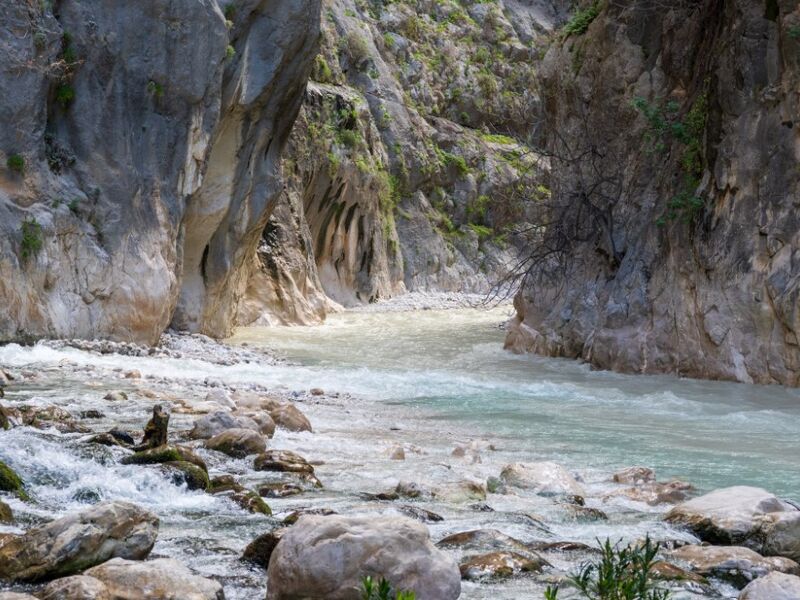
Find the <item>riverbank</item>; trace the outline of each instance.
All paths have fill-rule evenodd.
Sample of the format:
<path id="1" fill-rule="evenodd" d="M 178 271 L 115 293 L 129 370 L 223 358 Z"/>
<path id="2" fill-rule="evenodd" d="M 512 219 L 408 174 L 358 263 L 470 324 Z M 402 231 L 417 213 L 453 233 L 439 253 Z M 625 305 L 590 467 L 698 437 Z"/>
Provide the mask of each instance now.
<path id="1" fill-rule="evenodd" d="M 551 564 L 540 573 L 462 584 L 462 599 L 541 599 L 544 586 L 593 555 L 586 547 L 605 537 L 635 541 L 648 535 L 674 546 L 697 540 L 690 533 L 661 521 L 664 514 L 678 501 L 710 489 L 704 484 L 697 491 L 676 489 L 669 503 L 647 504 L 652 487 L 611 481 L 613 472 L 639 461 L 622 461 L 605 445 L 603 460 L 580 460 L 596 451 L 586 431 L 575 428 L 572 441 L 555 435 L 557 411 L 532 422 L 527 435 L 496 420 L 506 412 L 513 421 L 520 418 L 509 409 L 521 400 L 489 380 L 478 364 L 504 379 L 524 360 L 529 370 L 535 367 L 536 359 L 499 354 L 489 364 L 503 311 L 478 315 L 465 311 L 427 312 L 419 329 L 410 327 L 407 315 L 368 314 L 357 316 L 357 330 L 347 314 L 322 327 L 240 331 L 229 346 L 194 336 L 169 337 L 161 351 L 103 344 L 40 344 L 32 348 L 0 347 L 0 362 L 13 374 L 3 405 L 9 407 L 54 405 L 65 410 L 84 431 L 59 432 L 57 427 L 19 427 L 0 433 L 0 458 L 22 475 L 35 502 L 4 497 L 16 514 L 17 524 L 0 527 L 0 532 L 19 533 L 46 520 L 106 500 L 129 500 L 154 512 L 162 522 L 151 557 L 175 558 L 201 575 L 221 581 L 227 599 L 263 598 L 266 585 L 266 572 L 239 560 L 246 545 L 296 511 L 329 509 L 340 514 L 423 518 L 433 540 L 476 529 L 499 530 L 539 554 Z M 268 448 L 295 452 L 309 460 L 324 488 L 303 487 L 299 495 L 266 499 L 274 515 L 250 514 L 231 499 L 177 485 L 156 468 L 120 464 L 129 451 L 86 444 L 90 435 L 117 427 L 139 436 L 156 402 L 171 410 L 170 441 L 187 444 L 204 460 L 212 477 L 227 474 L 252 490 L 275 477 L 253 469 L 253 458 L 232 458 L 185 438 L 195 421 L 226 397 L 237 396 L 292 403 L 310 419 L 314 433 L 276 429 Z M 574 396 L 589 404 L 622 377 L 591 373 L 572 363 L 549 361 L 547 376 L 528 383 L 527 394 L 569 383 L 569 397 L 561 397 L 563 421 L 574 422 Z M 561 496 L 549 497 L 500 477 L 507 465 L 555 459 L 566 466 L 566 475 L 582 489 L 583 505 Z M 680 583 L 681 598 L 736 597 L 738 587 L 723 579 L 712 579 L 708 584 Z M 441 550 L 456 561 L 494 549 L 498 540 L 449 545 Z M 483 423 L 470 418 L 463 406 L 483 411 Z M 415 499 L 396 492 L 410 484 L 420 492 Z M 112 392 L 124 392 L 127 398 L 103 399 Z M 393 319 L 405 320 L 405 338 Z M 661 481 L 675 472 L 656 469 Z M 674 450 L 665 441 L 661 454 Z M 436 346 L 422 331 L 440 340 Z"/>

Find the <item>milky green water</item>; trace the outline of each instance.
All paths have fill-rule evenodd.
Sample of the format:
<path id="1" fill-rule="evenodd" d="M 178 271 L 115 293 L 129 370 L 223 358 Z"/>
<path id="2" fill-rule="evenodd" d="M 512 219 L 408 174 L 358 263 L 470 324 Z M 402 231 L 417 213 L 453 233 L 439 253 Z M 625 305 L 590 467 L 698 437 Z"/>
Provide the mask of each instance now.
<path id="1" fill-rule="evenodd" d="M 634 376 L 595 371 L 573 361 L 514 355 L 502 350 L 504 332 L 499 326 L 508 315 L 508 308 L 489 311 L 466 310 L 393 313 L 347 313 L 331 316 L 325 325 L 317 327 L 250 328 L 239 331 L 233 341 L 267 345 L 300 366 L 277 369 L 273 376 L 283 385 L 345 391 L 391 404 L 423 408 L 448 425 L 461 427 L 537 457 L 557 459 L 573 467 L 607 470 L 640 463 L 655 468 L 660 479 L 676 476 L 704 489 L 743 484 L 759 486 L 800 502 L 800 391 L 780 387 L 686 380 L 670 376 Z"/>

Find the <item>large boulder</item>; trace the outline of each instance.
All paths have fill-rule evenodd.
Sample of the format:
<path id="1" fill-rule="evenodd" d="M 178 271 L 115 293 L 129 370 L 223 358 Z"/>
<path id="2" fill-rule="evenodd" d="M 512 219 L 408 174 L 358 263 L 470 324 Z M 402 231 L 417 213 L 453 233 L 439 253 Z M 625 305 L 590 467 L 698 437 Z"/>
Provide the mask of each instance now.
<path id="1" fill-rule="evenodd" d="M 685 527 L 702 540 L 715 544 L 743 545 L 762 554 L 783 556 L 800 561 L 800 510 L 760 488 L 737 486 L 714 491 L 676 506 L 664 517 L 668 522 Z"/>
<path id="2" fill-rule="evenodd" d="M 572 496 L 585 497 L 585 490 L 564 467 L 556 463 L 547 461 L 532 463 L 518 463 L 506 465 L 501 472 L 501 479 L 508 485 L 530 490 L 539 495 L 546 496 Z"/>
<path id="3" fill-rule="evenodd" d="M 292 431 L 300 432 L 303 431 L 312 432 L 311 423 L 304 414 L 291 403 L 283 403 L 272 409 L 269 412 L 277 427 Z"/>
<path id="4" fill-rule="evenodd" d="M 39 594 L 41 600 L 112 600 L 108 589 L 105 584 L 96 578 L 84 575 L 77 575 L 56 580 L 47 585 Z"/>
<path id="5" fill-rule="evenodd" d="M 265 438 L 257 431 L 250 429 L 233 428 L 222 432 L 207 440 L 205 445 L 209 449 L 221 452 L 235 458 L 243 458 L 249 455 L 263 453 L 266 449 L 266 445 Z"/>
<path id="6" fill-rule="evenodd" d="M 739 596 L 739 600 L 796 600 L 800 599 L 800 577 L 777 572 L 773 572 L 765 576 L 757 579 L 750 583 L 744 588 Z"/>
<path id="7" fill-rule="evenodd" d="M 163 558 L 145 562 L 130 561 L 117 558 L 88 570 L 85 574 L 99 580 L 106 586 L 113 600 L 224 600 L 223 586 L 216 581 L 196 575 L 184 565 L 176 560 Z"/>
<path id="8" fill-rule="evenodd" d="M 144 559 L 150 552 L 156 540 L 160 520 L 152 513 L 129 502 L 116 501 L 100 503 L 84 511 L 73 513 L 42 526 L 32 529 L 23 535 L 11 539 L 0 546 L 0 579 L 35 582 L 75 574 L 83 570 L 116 557 L 138 560 Z"/>
<path id="9" fill-rule="evenodd" d="M 754 551 L 743 547 L 729 546 L 686 545 L 670 553 L 672 557 L 687 564 L 692 571 L 703 576 L 708 576 L 728 580 L 737 585 L 742 586 L 756 578 L 761 577 L 771 572 L 776 571 L 800 575 L 800 565 L 790 559 L 782 557 L 763 557 Z"/>
<path id="10" fill-rule="evenodd" d="M 268 570 L 267 600 L 293 600 L 299 598 L 310 600 L 360 600 L 361 580 L 364 576 L 385 577 L 396 590 L 407 590 L 415 592 L 417 600 L 454 600 L 459 597 L 461 589 L 459 568 L 452 559 L 433 547 L 426 526 L 406 518 L 380 518 L 332 516 L 304 516 L 286 532 L 272 554 Z"/>
<path id="11" fill-rule="evenodd" d="M 193 428 L 188 435 L 194 439 L 209 439 L 229 429 L 248 429 L 259 432 L 260 428 L 255 420 L 245 416 L 237 416 L 228 412 L 220 411 L 215 411 L 199 418 L 194 421 Z"/>

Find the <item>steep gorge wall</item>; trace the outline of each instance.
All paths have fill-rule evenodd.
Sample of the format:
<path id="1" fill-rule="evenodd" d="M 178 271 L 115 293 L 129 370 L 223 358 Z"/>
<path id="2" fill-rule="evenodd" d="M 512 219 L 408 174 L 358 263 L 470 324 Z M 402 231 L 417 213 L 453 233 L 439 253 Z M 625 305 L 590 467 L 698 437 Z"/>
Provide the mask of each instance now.
<path id="1" fill-rule="evenodd" d="M 616 0 L 607 2 L 585 31 L 562 37 L 553 44 L 543 61 L 544 115 L 551 148 L 589 150 L 588 145 L 604 148 L 593 160 L 553 161 L 553 197 L 589 199 L 604 217 L 583 224 L 593 233 L 572 243 L 563 257 L 566 268 L 558 286 L 533 276 L 516 299 L 518 314 L 506 341 L 515 350 L 584 359 L 602 368 L 645 373 L 671 372 L 687 376 L 800 385 L 800 312 L 800 225 L 797 214 L 800 192 L 800 13 L 797 0 L 670 2 Z M 601 182 L 602 195 L 591 184 Z"/>
<path id="2" fill-rule="evenodd" d="M 0 4 L 0 44 L 5 58 L 0 67 L 0 300 L 0 340 L 47 337 L 96 337 L 154 343 L 168 325 L 221 337 L 230 331 L 249 276 L 250 260 L 282 188 L 280 169 L 281 151 L 291 129 L 318 46 L 319 0 L 240 0 L 225 6 L 214 0 L 156 0 L 145 2 L 70 0 L 51 2 L 3 0 Z"/>
<path id="3" fill-rule="evenodd" d="M 528 198 L 512 193 L 516 185 L 542 179 L 542 168 L 527 146 L 538 112 L 538 97 L 532 83 L 539 45 L 563 14 L 548 0 L 483 2 L 468 0 L 374 1 L 324 0 L 322 46 L 301 113 L 291 136 L 285 162 L 288 187 L 262 238 L 246 300 L 239 317 L 241 323 L 312 323 L 321 321 L 329 310 L 383 299 L 410 291 L 487 291 L 503 275 L 523 244 Z"/>

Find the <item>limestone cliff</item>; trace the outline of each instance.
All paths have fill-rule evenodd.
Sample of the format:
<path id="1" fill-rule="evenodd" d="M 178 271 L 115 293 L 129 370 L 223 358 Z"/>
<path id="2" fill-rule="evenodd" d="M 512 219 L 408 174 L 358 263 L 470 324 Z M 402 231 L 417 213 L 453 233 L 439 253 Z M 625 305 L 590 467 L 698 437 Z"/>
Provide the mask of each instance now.
<path id="1" fill-rule="evenodd" d="M 229 333 L 248 278 L 250 260 L 281 190 L 280 155 L 298 111 L 319 40 L 319 0 L 237 0 L 226 5 L 213 0 L 150 0 L 143 2 L 84 0 L 1 0 L 0 5 L 0 46 L 4 56 L 0 73 L 0 339 L 51 337 L 97 337 L 153 343 L 168 325 L 218 336 Z"/>
<path id="2" fill-rule="evenodd" d="M 558 356 L 580 357 L 602 368 L 645 373 L 671 372 L 689 376 L 796 385 L 800 382 L 799 254 L 800 148 L 800 11 L 797 0 L 665 2 L 617 0 L 585 4 L 551 45 L 542 65 L 543 113 L 552 163 L 553 207 L 573 200 L 574 210 L 557 213 L 560 229 L 581 233 L 561 241 L 558 285 L 547 278 L 548 266 L 541 263 L 517 298 L 518 316 L 508 336 L 508 347 Z"/>
<path id="3" fill-rule="evenodd" d="M 562 16 L 548 0 L 483 2 L 476 0 L 369 1 L 327 0 L 323 4 L 322 44 L 301 114 L 291 135 L 285 165 L 289 186 L 263 235 L 250 286 L 239 317 L 241 323 L 316 323 L 338 305 L 352 306 L 411 291 L 486 291 L 501 277 L 523 243 L 529 199 L 513 192 L 521 182 L 541 180 L 541 168 L 526 145 L 534 132 L 530 115 L 538 113 L 539 97 L 533 85 L 534 65 L 548 31 L 552 31 Z"/>

